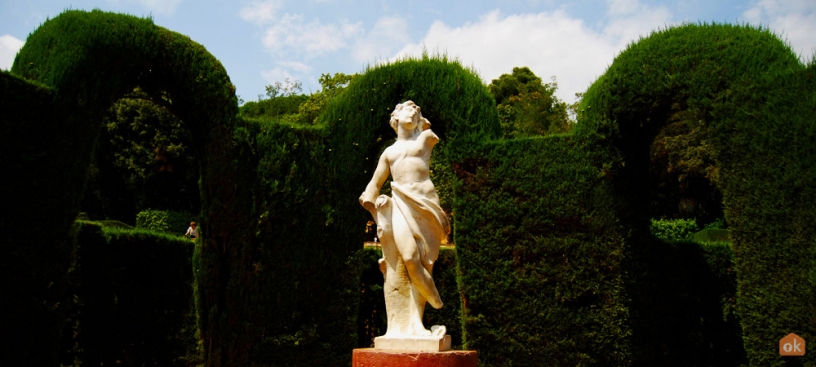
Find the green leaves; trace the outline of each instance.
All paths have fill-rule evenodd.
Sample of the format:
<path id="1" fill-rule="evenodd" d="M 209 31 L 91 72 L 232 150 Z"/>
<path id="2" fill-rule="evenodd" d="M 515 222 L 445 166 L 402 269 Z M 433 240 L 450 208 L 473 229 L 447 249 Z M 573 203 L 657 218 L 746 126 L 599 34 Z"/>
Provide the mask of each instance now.
<path id="1" fill-rule="evenodd" d="M 553 82 L 545 84 L 527 67 L 515 67 L 512 74 L 503 74 L 499 79 L 495 79 L 487 86 L 497 103 L 497 109 L 504 137 L 509 138 L 517 138 L 567 132 L 571 129 L 572 122 L 567 113 L 568 107 L 566 103 L 559 100 L 554 94 L 557 88 L 557 84 L 554 77 Z"/>

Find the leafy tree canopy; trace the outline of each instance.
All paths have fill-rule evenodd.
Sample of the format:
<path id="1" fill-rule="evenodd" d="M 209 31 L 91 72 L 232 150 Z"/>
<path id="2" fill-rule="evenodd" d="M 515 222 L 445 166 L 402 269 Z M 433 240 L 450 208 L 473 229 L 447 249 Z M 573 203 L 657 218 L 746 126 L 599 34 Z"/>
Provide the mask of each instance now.
<path id="1" fill-rule="evenodd" d="M 554 77 L 552 82 L 546 84 L 527 67 L 515 67 L 511 74 L 504 74 L 491 82 L 488 88 L 496 101 L 500 121 L 505 138 L 517 138 L 567 132 L 571 129 L 572 122 L 569 118 L 568 105 L 564 102 L 559 100 L 554 94 L 557 89 L 557 83 Z"/>
<path id="2" fill-rule="evenodd" d="M 137 212 L 150 208 L 195 212 L 199 210 L 198 174 L 199 170 L 192 151 L 190 135 L 176 116 L 162 106 L 167 101 L 152 99 L 138 88 L 130 94 L 113 105 L 106 115 L 94 159 L 89 170 L 88 182 L 82 208 L 90 217 L 100 219 L 111 218 L 133 224 Z"/>
<path id="3" fill-rule="evenodd" d="M 293 123 L 311 125 L 315 123 L 317 118 L 332 99 L 338 96 L 357 74 L 334 73 L 336 74 L 322 74 L 319 80 L 322 89 L 309 95 L 301 94 L 303 84 L 298 80 L 292 81 L 287 78 L 282 82 L 276 82 L 271 85 L 266 86 L 266 95 L 270 98 L 264 99 L 263 95 L 259 95 L 259 101 L 246 103 L 241 107 L 240 114 L 245 117 L 260 118 Z"/>

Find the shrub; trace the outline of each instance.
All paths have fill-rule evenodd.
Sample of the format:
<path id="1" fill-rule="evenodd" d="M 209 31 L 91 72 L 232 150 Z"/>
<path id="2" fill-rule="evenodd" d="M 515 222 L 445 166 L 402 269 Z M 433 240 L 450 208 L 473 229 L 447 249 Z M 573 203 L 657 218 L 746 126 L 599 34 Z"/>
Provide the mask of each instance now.
<path id="1" fill-rule="evenodd" d="M 138 213 L 136 217 L 136 228 L 173 234 L 183 234 L 191 221 L 197 221 L 195 217 L 191 214 L 186 212 L 180 212 L 165 210 L 148 209 Z"/>
<path id="2" fill-rule="evenodd" d="M 66 328 L 63 333 L 62 364 L 103 365 L 115 364 L 140 365 L 184 366 L 199 359 L 200 352 L 196 335 L 193 302 L 191 258 L 193 243 L 177 237 L 144 230 L 126 230 L 110 227 L 102 227 L 93 223 L 79 222 L 76 234 L 74 252 L 76 256 L 68 277 L 68 291 L 63 301 L 66 305 Z"/>
<path id="3" fill-rule="evenodd" d="M 695 232 L 699 229 L 695 219 L 652 219 L 651 221 L 650 232 L 656 237 L 666 241 L 681 241 L 686 240 Z"/>
<path id="4" fill-rule="evenodd" d="M 478 351 L 481 366 L 533 366 L 545 363 L 552 366 L 601 365 L 627 366 L 631 364 L 632 354 L 630 320 L 622 263 L 628 231 L 618 223 L 617 208 L 618 202 L 611 192 L 612 183 L 605 164 L 611 157 L 585 149 L 582 142 L 567 135 L 493 142 L 478 145 L 469 158 L 453 162 L 458 179 L 454 208 L 459 280 L 463 311 L 464 346 Z"/>

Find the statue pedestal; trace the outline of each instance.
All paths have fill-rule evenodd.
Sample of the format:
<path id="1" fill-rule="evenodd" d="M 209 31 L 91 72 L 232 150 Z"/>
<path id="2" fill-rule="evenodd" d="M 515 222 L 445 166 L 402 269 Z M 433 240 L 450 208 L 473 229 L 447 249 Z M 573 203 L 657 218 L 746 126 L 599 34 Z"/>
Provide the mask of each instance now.
<path id="1" fill-rule="evenodd" d="M 441 337 L 436 336 L 422 337 L 394 337 L 382 336 L 374 338 L 375 349 L 378 350 L 405 351 L 422 352 L 437 352 L 446 351 L 451 349 L 451 339 L 450 335 L 445 335 Z"/>
<path id="2" fill-rule="evenodd" d="M 445 367 L 478 367 L 477 360 L 478 353 L 475 351 L 466 351 L 452 350 L 441 352 L 424 352 L 392 350 L 385 350 L 370 348 L 353 349 L 352 363 L 352 367 Z"/>

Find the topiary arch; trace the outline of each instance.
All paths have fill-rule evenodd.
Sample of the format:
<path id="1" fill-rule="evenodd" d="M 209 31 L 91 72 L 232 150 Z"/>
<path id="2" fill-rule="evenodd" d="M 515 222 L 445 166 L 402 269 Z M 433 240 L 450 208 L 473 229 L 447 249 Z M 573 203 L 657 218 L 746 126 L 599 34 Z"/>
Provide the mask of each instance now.
<path id="1" fill-rule="evenodd" d="M 816 217 L 816 153 L 813 142 L 816 137 L 816 75 L 812 64 L 805 68 L 784 42 L 766 30 L 745 26 L 690 24 L 659 31 L 630 45 L 585 93 L 573 135 L 483 142 L 454 162 L 460 182 L 455 197 L 457 255 L 466 347 L 480 350 L 480 365 L 590 365 L 740 365 L 746 357 L 752 366 L 799 364 L 778 354 L 778 340 L 793 331 L 808 341 L 816 336 L 816 275 L 816 229 L 810 224 Z M 730 247 L 720 247 L 718 255 L 691 244 L 670 244 L 654 239 L 649 232 L 649 147 L 662 127 L 678 113 L 692 123 L 710 127 L 736 266 L 724 265 L 720 274 L 713 274 L 708 260 L 730 265 Z M 717 287 L 728 288 L 732 272 L 737 271 L 737 297 Z M 735 297 L 740 324 L 729 319 Z M 805 356 L 802 362 L 811 364 L 814 357 Z"/>
<path id="2" fill-rule="evenodd" d="M 608 149 L 620 158 L 615 163 L 615 195 L 622 198 L 621 219 L 633 230 L 631 274 L 646 277 L 647 269 L 643 265 L 655 250 L 644 237 L 648 232 L 649 209 L 648 204 L 648 169 L 649 145 L 671 116 L 681 113 L 689 123 L 710 127 L 723 195 L 723 204 L 732 239 L 738 283 L 737 304 L 742 326 L 744 346 L 751 365 L 781 365 L 785 363 L 779 356 L 776 342 L 792 331 L 806 339 L 816 337 L 816 286 L 813 281 L 816 231 L 810 223 L 816 215 L 812 204 L 816 199 L 816 173 L 812 168 L 816 162 L 813 141 L 816 137 L 816 121 L 813 116 L 816 79 L 812 67 L 806 68 L 786 44 L 768 30 L 746 26 L 689 24 L 656 32 L 630 46 L 616 58 L 605 74 L 592 85 L 583 98 L 576 136 L 583 136 L 594 142 L 589 149 Z M 635 320 L 634 340 L 659 340 L 662 336 L 639 332 L 655 327 L 639 328 Z M 633 307 L 637 307 L 639 294 L 642 290 L 632 290 Z M 634 309 L 642 315 L 659 311 Z M 812 363 L 815 357 L 805 357 Z"/>
<path id="3" fill-rule="evenodd" d="M 20 286 L 11 285 L 9 302 L 19 306 L 42 297 L 39 293 L 51 283 L 59 280 L 69 261 L 63 241 L 78 212 L 87 170 L 99 132 L 102 114 L 118 99 L 138 86 L 183 120 L 193 139 L 193 147 L 201 167 L 202 225 L 205 234 L 199 252 L 201 267 L 215 270 L 198 277 L 199 287 L 210 287 L 210 292 L 198 302 L 204 311 L 216 305 L 221 312 L 233 302 L 218 270 L 229 271 L 224 265 L 227 247 L 237 252 L 251 244 L 244 237 L 249 190 L 239 190 L 237 183 L 240 178 L 242 154 L 233 142 L 237 110 L 235 91 L 222 65 L 200 45 L 179 34 L 154 25 L 151 20 L 95 10 L 91 12 L 68 11 L 46 22 L 30 35 L 17 57 L 10 73 L 3 73 L 4 90 L 3 109 L 14 124 L 4 122 L 4 133 L 14 133 L 16 144 L 3 152 L 3 169 L 18 173 L 15 178 L 4 182 L 3 191 L 14 193 L 13 202 L 3 202 L 6 211 L 1 228 L 4 233 L 3 271 L 24 278 L 31 276 L 35 279 Z M 39 318 L 33 310 L 29 315 L 3 315 L 17 320 L 8 324 L 23 335 L 38 334 L 44 330 L 27 330 L 27 322 Z M 37 357 L 30 340 L 18 337 L 19 345 L 5 345 L 22 361 Z M 226 325 L 209 323 L 209 318 L 201 317 L 201 332 L 207 346 L 222 335 L 218 330 Z M 212 359 L 237 358 L 230 353 L 217 354 Z M 41 256 L 49 253 L 61 255 L 44 262 Z M 11 249 L 25 243 L 31 245 L 18 252 Z"/>

